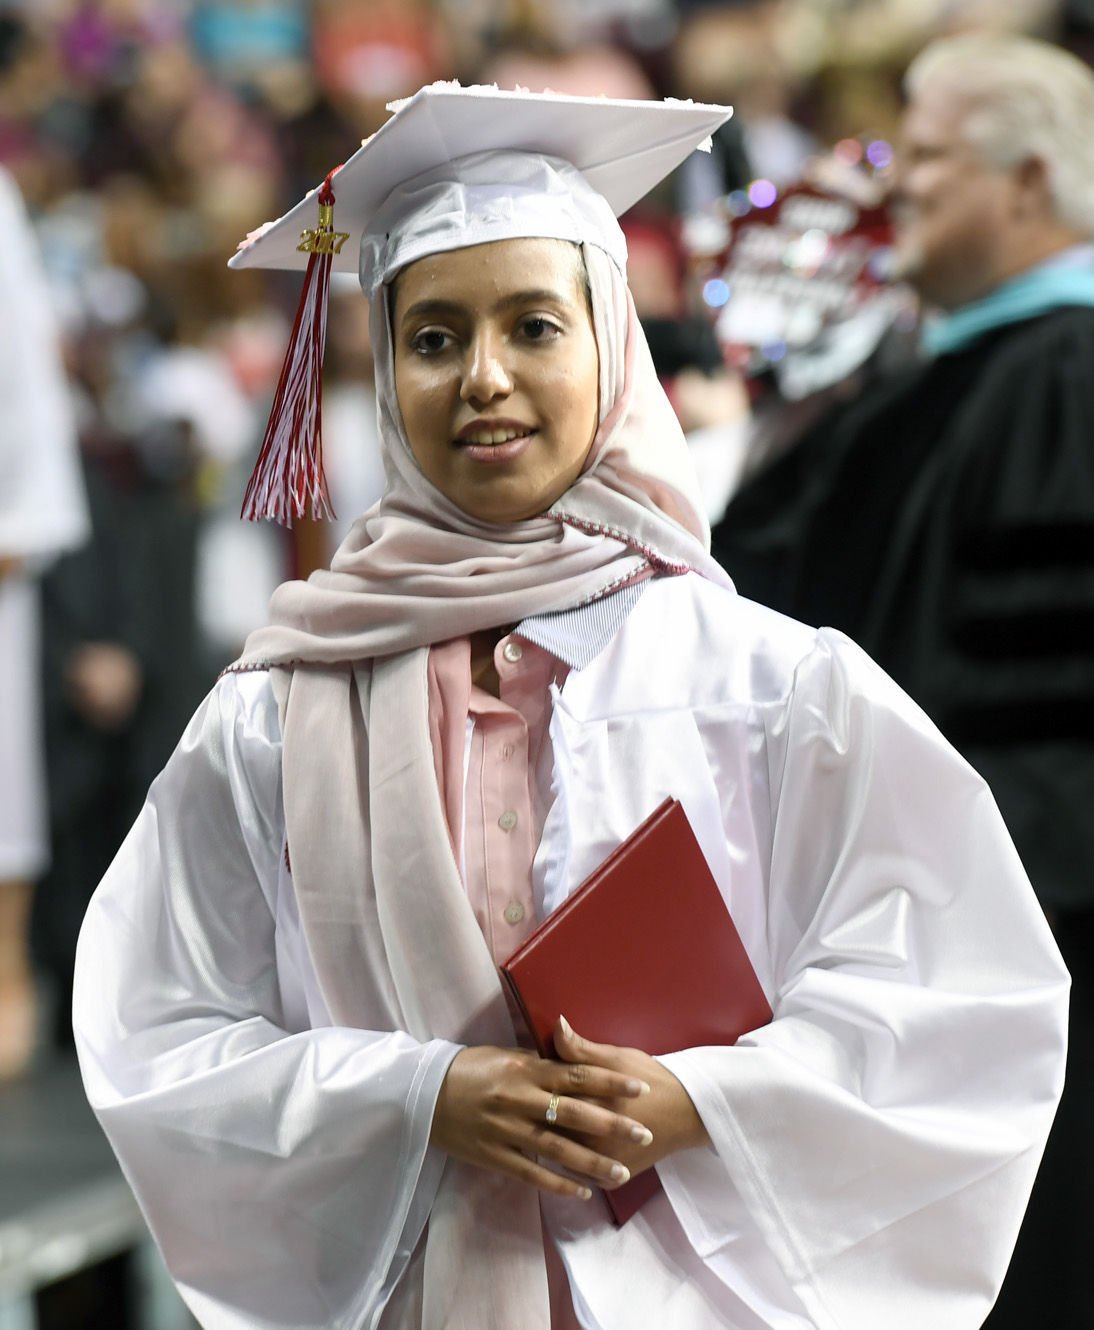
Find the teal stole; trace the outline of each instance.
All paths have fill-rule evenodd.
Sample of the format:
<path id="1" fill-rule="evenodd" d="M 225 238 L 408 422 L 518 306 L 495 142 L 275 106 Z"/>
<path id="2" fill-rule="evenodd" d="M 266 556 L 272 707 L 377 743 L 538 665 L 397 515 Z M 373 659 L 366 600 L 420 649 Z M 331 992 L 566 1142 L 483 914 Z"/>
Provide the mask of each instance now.
<path id="1" fill-rule="evenodd" d="M 1067 306 L 1094 306 L 1094 269 L 1084 264 L 1065 262 L 1051 262 L 1033 268 L 1002 284 L 987 296 L 926 324 L 922 334 L 922 347 L 932 357 L 964 349 L 987 331 Z"/>

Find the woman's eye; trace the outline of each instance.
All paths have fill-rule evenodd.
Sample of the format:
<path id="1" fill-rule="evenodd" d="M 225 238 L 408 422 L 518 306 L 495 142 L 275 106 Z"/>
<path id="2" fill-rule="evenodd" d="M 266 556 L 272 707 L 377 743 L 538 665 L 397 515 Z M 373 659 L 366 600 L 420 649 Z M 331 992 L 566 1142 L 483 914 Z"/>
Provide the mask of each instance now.
<path id="1" fill-rule="evenodd" d="M 424 329 L 414 335 L 411 341 L 411 346 L 414 351 L 424 355 L 436 354 L 446 349 L 450 340 L 450 335 L 442 330 L 434 329 Z"/>
<path id="2" fill-rule="evenodd" d="M 561 329 L 553 321 L 541 316 L 533 316 L 524 320 L 521 325 L 524 334 L 529 340 L 538 341 L 550 340 L 561 334 Z"/>

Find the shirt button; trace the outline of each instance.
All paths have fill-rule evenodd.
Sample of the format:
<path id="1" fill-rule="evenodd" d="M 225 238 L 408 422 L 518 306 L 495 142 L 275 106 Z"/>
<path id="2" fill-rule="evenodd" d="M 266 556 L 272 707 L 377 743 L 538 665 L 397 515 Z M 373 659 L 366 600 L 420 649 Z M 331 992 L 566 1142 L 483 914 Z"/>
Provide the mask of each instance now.
<path id="1" fill-rule="evenodd" d="M 510 639 L 505 645 L 502 652 L 504 659 L 511 663 L 515 663 L 521 660 L 523 653 L 523 648 L 517 640 Z"/>
<path id="2" fill-rule="evenodd" d="M 511 810 L 507 810 L 501 814 L 498 820 L 498 825 L 503 831 L 508 832 L 516 827 L 518 820 L 517 813 Z"/>
<path id="3" fill-rule="evenodd" d="M 504 913 L 504 917 L 507 922 L 512 925 L 516 925 L 523 920 L 525 912 L 524 907 L 518 902 L 513 901 L 505 907 Z"/>
<path id="4" fill-rule="evenodd" d="M 501 749 L 501 755 L 502 759 L 507 761 L 511 759 L 515 750 L 514 745 L 510 743 L 505 743 Z"/>

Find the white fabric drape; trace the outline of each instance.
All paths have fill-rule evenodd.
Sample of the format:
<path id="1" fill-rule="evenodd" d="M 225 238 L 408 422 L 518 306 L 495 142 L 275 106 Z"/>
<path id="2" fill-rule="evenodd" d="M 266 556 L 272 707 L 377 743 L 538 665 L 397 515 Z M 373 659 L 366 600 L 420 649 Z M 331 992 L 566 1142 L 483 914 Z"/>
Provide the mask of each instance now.
<path id="1" fill-rule="evenodd" d="M 0 574 L 0 880 L 35 880 L 46 868 L 47 842 L 39 688 L 39 614 L 37 576 L 57 555 L 82 543 L 88 535 L 88 519 L 77 453 L 74 411 L 64 372 L 48 287 L 30 224 L 13 180 L 0 168 L 0 559 L 16 560 L 16 568 Z"/>
<path id="2" fill-rule="evenodd" d="M 22 202 L 10 177 L 0 168 L 0 556 L 16 556 L 39 567 L 58 554 L 81 545 L 88 535 L 88 516 L 78 461 L 74 406 L 62 364 L 59 336 L 45 273 Z"/>

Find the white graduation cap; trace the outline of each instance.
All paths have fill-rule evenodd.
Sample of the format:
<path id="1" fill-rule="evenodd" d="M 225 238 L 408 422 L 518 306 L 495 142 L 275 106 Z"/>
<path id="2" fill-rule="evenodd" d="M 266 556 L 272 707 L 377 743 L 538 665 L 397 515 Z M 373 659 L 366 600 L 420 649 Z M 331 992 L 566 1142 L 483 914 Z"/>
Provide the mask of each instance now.
<path id="1" fill-rule="evenodd" d="M 339 233 L 346 236 L 333 257 L 334 271 L 357 272 L 361 236 L 394 190 L 410 180 L 479 153 L 498 151 L 531 153 L 560 159 L 576 168 L 618 216 L 644 196 L 696 148 L 707 145 L 713 132 L 731 116 L 732 108 L 671 99 L 663 101 L 627 100 L 502 90 L 492 86 L 468 86 L 443 81 L 422 88 L 410 98 L 392 104 L 393 115 L 332 175 Z M 315 198 L 310 193 L 279 219 L 265 227 L 229 261 L 232 268 L 305 269 L 309 252 L 300 249 L 301 235 L 315 226 Z"/>
<path id="2" fill-rule="evenodd" d="M 314 516 L 328 514 L 319 448 L 320 374 L 330 272 L 358 272 L 369 295 L 399 268 L 428 253 L 518 235 L 597 241 L 623 266 L 626 250 L 614 218 L 637 202 L 731 116 L 731 108 L 677 100 L 641 101 L 504 90 L 446 82 L 432 84 L 392 107 L 392 117 L 315 190 L 282 217 L 250 234 L 230 262 L 232 268 L 306 269 L 308 274 L 261 454 L 244 503 L 244 516 L 290 521 L 310 502 Z"/>

